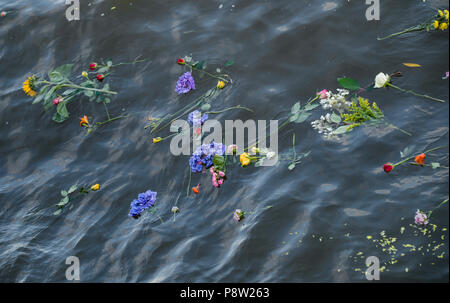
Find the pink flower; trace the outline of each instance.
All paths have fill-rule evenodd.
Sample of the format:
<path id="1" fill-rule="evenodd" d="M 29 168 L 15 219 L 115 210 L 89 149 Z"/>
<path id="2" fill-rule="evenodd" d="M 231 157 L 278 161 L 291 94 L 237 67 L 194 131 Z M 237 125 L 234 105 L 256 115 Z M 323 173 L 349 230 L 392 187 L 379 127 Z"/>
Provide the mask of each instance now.
<path id="1" fill-rule="evenodd" d="M 220 173 L 218 173 L 220 177 L 225 177 L 225 173 L 221 171 L 218 172 Z"/>
<path id="2" fill-rule="evenodd" d="M 234 144 L 230 145 L 227 148 L 227 154 L 235 154 L 237 151 L 238 146 Z"/>
<path id="3" fill-rule="evenodd" d="M 430 222 L 428 222 L 428 218 L 426 214 L 421 212 L 420 210 L 417 210 L 415 217 L 415 223 L 419 225 L 426 225 Z"/>
<path id="4" fill-rule="evenodd" d="M 54 99 L 53 102 L 53 103 L 55 106 L 59 104 L 62 100 L 62 98 L 60 97 L 58 97 Z"/>
<path id="5" fill-rule="evenodd" d="M 220 179 L 217 181 L 219 185 L 222 185 L 223 183 L 223 179 Z"/>
<path id="6" fill-rule="evenodd" d="M 445 79 L 444 80 L 449 78 L 450 74 L 449 76 L 449 72 L 446 72 L 445 76 L 441 79 Z"/>
<path id="7" fill-rule="evenodd" d="M 326 99 L 328 98 L 327 93 L 328 91 L 325 89 L 323 89 L 323 90 L 317 93 L 317 94 L 320 98 L 321 99 Z"/>
<path id="8" fill-rule="evenodd" d="M 242 220 L 244 217 L 244 212 L 242 210 L 238 209 L 236 209 L 233 216 L 234 220 L 238 222 Z"/>

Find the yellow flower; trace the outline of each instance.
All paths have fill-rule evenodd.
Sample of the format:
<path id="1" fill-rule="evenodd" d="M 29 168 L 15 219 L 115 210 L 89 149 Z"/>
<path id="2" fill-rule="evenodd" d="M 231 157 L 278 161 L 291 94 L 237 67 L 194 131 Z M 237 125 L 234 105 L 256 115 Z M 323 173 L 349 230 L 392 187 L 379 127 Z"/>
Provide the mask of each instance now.
<path id="1" fill-rule="evenodd" d="M 254 154 L 256 154 L 260 152 L 259 148 L 258 148 L 254 146 L 251 148 L 251 152 Z"/>
<path id="2" fill-rule="evenodd" d="M 225 86 L 226 85 L 224 81 L 218 81 L 217 86 L 219 89 L 223 89 Z"/>
<path id="3" fill-rule="evenodd" d="M 240 158 L 240 162 L 242 166 L 243 167 L 248 166 L 251 162 L 251 160 L 248 153 L 245 153 L 241 154 Z"/>
<path id="4" fill-rule="evenodd" d="M 82 126 L 89 127 L 89 123 L 88 118 L 85 114 L 81 119 L 80 117 L 80 126 Z"/>
<path id="5" fill-rule="evenodd" d="M 441 23 L 439 28 L 443 31 L 445 31 L 448 27 L 448 23 Z"/>
<path id="6" fill-rule="evenodd" d="M 93 191 L 96 191 L 100 189 L 100 185 L 98 184 L 94 184 L 96 185 L 91 186 L 91 190 Z"/>
<path id="7" fill-rule="evenodd" d="M 158 138 L 153 138 L 153 143 L 157 143 L 163 140 L 162 139 L 161 137 L 156 137 Z"/>
<path id="8" fill-rule="evenodd" d="M 447 20 L 449 20 L 449 11 L 448 10 L 444 10 L 445 18 Z"/>
<path id="9" fill-rule="evenodd" d="M 435 20 L 433 23 L 434 28 L 437 29 L 439 28 L 439 21 Z"/>
<path id="10" fill-rule="evenodd" d="M 88 73 L 85 71 L 83 71 L 82 74 L 82 76 L 87 78 L 88 77 Z"/>
<path id="11" fill-rule="evenodd" d="M 444 14 L 442 10 L 438 10 L 439 16 L 442 17 L 444 16 Z"/>
<path id="12" fill-rule="evenodd" d="M 35 77 L 33 76 L 30 77 L 29 76 L 27 80 L 23 82 L 23 90 L 28 96 L 35 97 L 37 94 L 37 92 L 33 90 L 33 83 L 35 79 Z"/>

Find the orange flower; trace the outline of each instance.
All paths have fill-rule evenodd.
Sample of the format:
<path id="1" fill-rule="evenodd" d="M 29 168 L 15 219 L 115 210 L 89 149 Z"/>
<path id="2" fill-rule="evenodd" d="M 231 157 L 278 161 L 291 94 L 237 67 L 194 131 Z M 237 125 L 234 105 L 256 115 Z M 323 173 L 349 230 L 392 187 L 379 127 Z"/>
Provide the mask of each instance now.
<path id="1" fill-rule="evenodd" d="M 199 188 L 200 184 L 196 185 L 198 186 L 192 188 L 192 191 L 196 194 L 200 193 L 199 192 Z"/>
<path id="2" fill-rule="evenodd" d="M 420 165 L 423 166 L 423 163 L 424 165 L 426 155 L 423 153 L 415 157 L 415 162 Z"/>
<path id="3" fill-rule="evenodd" d="M 81 118 L 80 119 L 80 126 L 83 126 L 88 127 L 89 125 L 88 117 L 85 115 Z"/>

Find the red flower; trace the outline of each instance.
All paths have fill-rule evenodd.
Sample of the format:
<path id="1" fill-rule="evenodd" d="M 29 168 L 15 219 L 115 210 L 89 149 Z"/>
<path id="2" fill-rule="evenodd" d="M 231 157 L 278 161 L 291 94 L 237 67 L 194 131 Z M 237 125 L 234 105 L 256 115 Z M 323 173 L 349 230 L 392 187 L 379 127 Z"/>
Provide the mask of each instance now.
<path id="1" fill-rule="evenodd" d="M 90 70 L 93 70 L 97 68 L 97 63 L 91 63 L 89 66 Z"/>
<path id="2" fill-rule="evenodd" d="M 423 166 L 425 161 L 425 157 L 426 157 L 425 153 L 423 153 L 415 157 L 415 162 L 420 165 Z"/>
<path id="3" fill-rule="evenodd" d="M 186 59 L 179 58 L 179 60 L 178 58 L 176 62 L 181 65 L 184 65 L 186 63 L 185 60 Z"/>
<path id="4" fill-rule="evenodd" d="M 386 173 L 388 173 L 394 169 L 394 165 L 391 163 L 388 163 L 384 164 L 383 168 Z"/>
<path id="5" fill-rule="evenodd" d="M 96 79 L 100 82 L 102 82 L 104 80 L 105 76 L 102 74 L 98 74 L 96 77 Z"/>

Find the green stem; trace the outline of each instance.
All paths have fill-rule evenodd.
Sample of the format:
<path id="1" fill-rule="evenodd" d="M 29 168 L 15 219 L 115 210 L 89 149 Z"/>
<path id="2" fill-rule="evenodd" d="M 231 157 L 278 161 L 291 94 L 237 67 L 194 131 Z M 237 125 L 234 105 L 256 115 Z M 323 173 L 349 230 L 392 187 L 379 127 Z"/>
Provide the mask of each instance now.
<path id="1" fill-rule="evenodd" d="M 102 102 L 105 108 L 106 113 L 109 120 L 111 119 L 107 106 L 104 100 L 103 102 Z"/>
<path id="2" fill-rule="evenodd" d="M 40 81 L 39 84 L 41 83 L 45 84 L 54 85 L 62 87 L 67 87 L 80 89 L 87 90 L 109 94 L 115 95 L 118 93 L 116 92 L 115 92 L 107 90 L 98 89 L 86 87 L 81 86 L 73 84 L 60 84 L 47 81 L 43 80 L 45 81 Z"/>
<path id="3" fill-rule="evenodd" d="M 418 26 L 411 27 L 400 32 L 392 34 L 382 38 L 378 38 L 376 39 L 380 41 L 383 40 L 397 36 L 407 33 L 412 32 L 418 31 L 422 31 L 424 28 L 422 24 L 420 25 L 416 25 Z"/>
<path id="4" fill-rule="evenodd" d="M 318 94 L 317 96 L 306 104 L 305 107 L 309 105 L 316 100 L 319 99 L 320 96 Z"/>
<path id="5" fill-rule="evenodd" d="M 414 162 L 410 162 L 409 164 L 411 165 L 420 166 L 426 166 L 431 167 L 433 166 L 429 164 L 425 164 L 421 165 Z M 437 167 L 440 168 L 447 168 L 447 169 L 450 167 L 442 166 Z"/>
<path id="6" fill-rule="evenodd" d="M 188 63 L 185 64 L 192 68 L 190 69 L 195 69 L 195 70 L 203 72 L 209 76 L 216 79 L 221 80 L 227 83 L 230 83 L 231 79 L 230 81 L 223 78 L 219 76 L 214 75 L 202 69 L 199 69 L 192 65 Z"/>
<path id="7" fill-rule="evenodd" d="M 443 205 L 447 203 L 449 200 L 450 199 L 447 199 L 442 202 L 436 207 L 428 212 L 428 218 L 430 218 L 432 213 L 433 213 L 433 211 L 439 208 Z"/>
<path id="8" fill-rule="evenodd" d="M 388 86 L 392 87 L 406 93 L 414 94 L 413 95 L 425 98 L 435 101 L 440 102 L 446 102 L 446 101 L 432 97 L 427 95 L 419 94 L 411 90 L 406 90 L 396 86 L 391 83 L 387 83 Z"/>
<path id="9" fill-rule="evenodd" d="M 188 167 L 189 171 L 189 180 L 187 190 L 187 196 L 189 196 L 190 190 L 191 181 L 192 175 L 192 169 L 191 171 L 190 167 Z"/>
<path id="10" fill-rule="evenodd" d="M 246 110 L 250 112 L 252 112 L 254 111 L 246 107 L 240 105 L 236 105 L 238 106 L 230 107 L 229 108 L 219 111 L 210 111 L 205 113 L 210 114 L 219 114 L 225 112 L 229 110 L 236 109 L 242 109 Z"/>
<path id="11" fill-rule="evenodd" d="M 112 118 L 111 118 L 105 121 L 101 122 L 96 122 L 96 126 L 97 124 L 98 126 L 106 124 L 122 118 L 126 118 L 128 116 L 120 116 Z"/>
<path id="12" fill-rule="evenodd" d="M 398 127 L 392 124 L 389 124 L 389 127 L 396 129 L 400 131 L 409 136 L 412 136 L 412 134 L 406 131 L 405 131 Z"/>
<path id="13" fill-rule="evenodd" d="M 395 167 L 404 163 L 410 160 L 415 158 L 415 156 L 410 156 L 412 157 L 409 157 L 395 164 L 392 165 Z M 434 151 L 447 147 L 448 146 L 443 146 L 435 148 L 425 151 L 424 153 L 426 153 L 424 154 Z"/>

